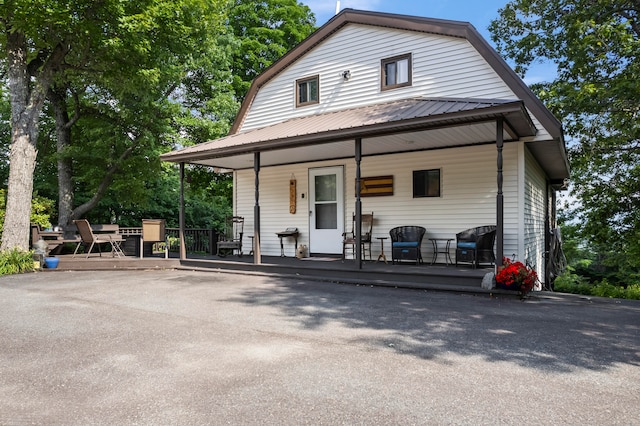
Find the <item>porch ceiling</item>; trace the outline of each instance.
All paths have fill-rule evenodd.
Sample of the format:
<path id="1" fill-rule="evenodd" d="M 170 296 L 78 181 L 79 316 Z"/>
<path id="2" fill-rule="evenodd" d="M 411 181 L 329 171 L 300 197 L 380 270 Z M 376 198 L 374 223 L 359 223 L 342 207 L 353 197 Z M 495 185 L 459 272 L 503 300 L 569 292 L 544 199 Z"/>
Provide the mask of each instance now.
<path id="1" fill-rule="evenodd" d="M 366 156 L 490 143 L 494 143 L 496 139 L 496 120 L 503 117 L 505 121 L 503 139 L 508 142 L 536 134 L 536 130 L 522 101 L 462 99 L 437 99 L 414 98 L 293 119 L 259 129 L 251 130 L 161 155 L 164 161 L 192 163 L 228 169 L 244 169 L 253 167 L 255 151 L 261 153 L 260 160 L 262 168 L 268 166 L 354 157 L 354 142 L 356 138 L 362 138 L 362 155 Z M 548 164 L 548 172 L 561 173 L 561 164 Z"/>

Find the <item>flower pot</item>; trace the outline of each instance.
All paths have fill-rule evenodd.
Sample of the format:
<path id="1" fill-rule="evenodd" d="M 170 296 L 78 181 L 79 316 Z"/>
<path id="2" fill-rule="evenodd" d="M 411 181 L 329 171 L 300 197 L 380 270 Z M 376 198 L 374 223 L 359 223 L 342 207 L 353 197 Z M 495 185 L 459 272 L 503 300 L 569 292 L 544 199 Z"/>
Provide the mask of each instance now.
<path id="1" fill-rule="evenodd" d="M 496 287 L 502 289 L 517 291 L 520 291 L 520 285 L 516 284 L 508 285 L 498 282 L 496 282 Z"/>
<path id="2" fill-rule="evenodd" d="M 55 257 L 46 257 L 44 260 L 44 261 L 46 268 L 51 269 L 56 269 L 59 263 L 59 259 Z"/>

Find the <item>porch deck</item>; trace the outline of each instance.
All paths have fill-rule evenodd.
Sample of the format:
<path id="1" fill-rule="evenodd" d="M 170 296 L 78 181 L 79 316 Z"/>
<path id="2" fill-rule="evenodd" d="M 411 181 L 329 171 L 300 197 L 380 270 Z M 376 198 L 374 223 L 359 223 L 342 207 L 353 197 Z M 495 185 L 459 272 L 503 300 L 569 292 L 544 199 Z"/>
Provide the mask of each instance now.
<path id="1" fill-rule="evenodd" d="M 328 257 L 313 257 L 302 260 L 292 257 L 263 256 L 261 265 L 253 264 L 253 256 L 229 256 L 225 257 L 188 255 L 186 260 L 181 261 L 176 257 L 165 258 L 156 256 L 142 258 L 131 256 L 116 258 L 103 254 L 103 256 L 92 255 L 88 258 L 68 255 L 58 256 L 60 260 L 57 270 L 153 269 L 198 269 L 216 271 L 230 271 L 278 275 L 299 276 L 326 281 L 356 284 L 439 290 L 482 292 L 481 283 L 485 274 L 492 271 L 492 267 L 473 269 L 471 265 L 447 266 L 440 264 L 431 265 L 427 263 L 420 265 L 409 263 L 396 264 L 372 261 L 364 261 L 362 269 L 358 269 L 355 261 Z"/>

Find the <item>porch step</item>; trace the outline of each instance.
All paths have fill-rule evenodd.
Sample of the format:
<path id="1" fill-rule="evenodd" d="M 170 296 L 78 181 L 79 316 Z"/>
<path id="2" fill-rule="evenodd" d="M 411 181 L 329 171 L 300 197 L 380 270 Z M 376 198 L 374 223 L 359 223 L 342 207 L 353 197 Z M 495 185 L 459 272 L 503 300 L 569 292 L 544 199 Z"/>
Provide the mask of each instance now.
<path id="1" fill-rule="evenodd" d="M 161 257 L 146 257 L 142 259 L 134 256 L 115 258 L 109 255 L 84 257 L 80 256 L 63 255 L 57 257 L 60 259 L 58 267 L 49 271 L 82 270 L 145 269 L 191 269 L 266 274 L 301 277 L 318 280 L 341 283 L 422 289 L 477 292 L 485 292 L 481 288 L 482 277 L 492 269 L 474 269 L 462 266 L 458 267 L 439 265 L 417 265 L 407 262 L 394 265 L 375 262 L 363 262 L 362 269 L 358 269 L 355 261 L 326 258 L 321 261 L 308 260 L 304 261 L 290 257 L 264 257 L 261 264 L 255 265 L 252 257 L 205 258 L 180 260 L 176 258 L 165 259 Z"/>
<path id="2" fill-rule="evenodd" d="M 210 262 L 206 260 L 190 259 L 181 261 L 181 267 L 186 268 L 229 270 L 275 274 L 302 276 L 309 278 L 337 282 L 351 283 L 367 285 L 392 286 L 411 288 L 462 290 L 468 289 L 474 291 L 481 288 L 482 279 L 489 269 L 467 269 L 439 266 L 417 266 L 404 264 L 388 265 L 371 262 L 365 262 L 362 269 L 356 269 L 354 261 L 310 262 L 302 262 L 296 259 L 289 258 L 271 263 L 267 261 L 259 265 L 247 262 L 225 261 Z"/>

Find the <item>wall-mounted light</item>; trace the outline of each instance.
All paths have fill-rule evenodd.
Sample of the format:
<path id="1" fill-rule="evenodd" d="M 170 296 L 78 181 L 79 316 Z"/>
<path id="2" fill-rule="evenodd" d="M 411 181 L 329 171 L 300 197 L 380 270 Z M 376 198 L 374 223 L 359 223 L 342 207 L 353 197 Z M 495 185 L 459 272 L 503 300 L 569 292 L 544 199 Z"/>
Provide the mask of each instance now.
<path id="1" fill-rule="evenodd" d="M 351 75 L 350 70 L 346 70 L 342 72 L 342 77 L 344 81 L 348 81 L 351 77 Z"/>

